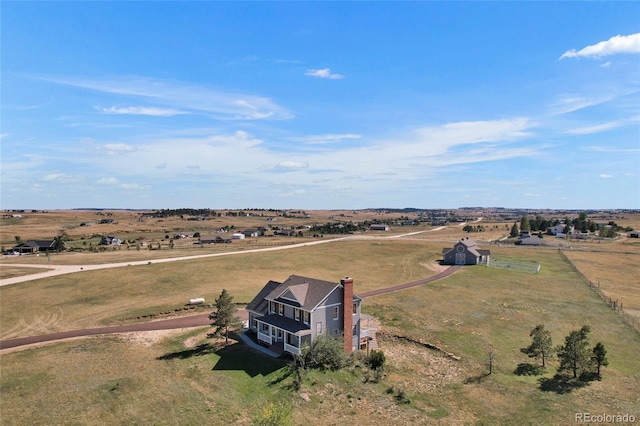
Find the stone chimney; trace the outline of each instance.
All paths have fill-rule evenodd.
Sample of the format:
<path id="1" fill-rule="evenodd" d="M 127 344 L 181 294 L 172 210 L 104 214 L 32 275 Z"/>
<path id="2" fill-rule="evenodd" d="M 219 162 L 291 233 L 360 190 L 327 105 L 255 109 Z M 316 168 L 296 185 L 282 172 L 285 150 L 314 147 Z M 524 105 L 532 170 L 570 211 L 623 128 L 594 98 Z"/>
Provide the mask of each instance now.
<path id="1" fill-rule="evenodd" d="M 352 353 L 353 327 L 353 314 L 352 310 L 353 298 L 353 279 L 349 277 L 344 277 L 340 282 L 343 287 L 343 324 L 344 346 L 345 353 Z"/>

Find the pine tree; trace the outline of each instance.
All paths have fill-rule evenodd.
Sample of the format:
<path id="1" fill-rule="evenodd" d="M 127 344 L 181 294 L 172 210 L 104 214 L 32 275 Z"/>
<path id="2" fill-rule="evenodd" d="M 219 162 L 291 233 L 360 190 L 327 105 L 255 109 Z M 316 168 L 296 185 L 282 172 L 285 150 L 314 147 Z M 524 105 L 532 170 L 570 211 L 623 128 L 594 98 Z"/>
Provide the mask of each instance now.
<path id="1" fill-rule="evenodd" d="M 593 354 L 591 359 L 595 365 L 596 365 L 597 369 L 596 373 L 599 380 L 601 379 L 601 367 L 604 366 L 604 367 L 608 366 L 608 360 L 606 356 L 607 352 L 603 344 L 598 342 L 592 350 Z"/>
<path id="2" fill-rule="evenodd" d="M 552 356 L 553 352 L 552 340 L 550 332 L 544 329 L 544 325 L 537 325 L 530 333 L 530 337 L 532 337 L 532 344 L 526 348 L 522 348 L 521 351 L 530 357 L 542 360 L 542 367 L 546 367 L 546 360 Z"/>
<path id="3" fill-rule="evenodd" d="M 589 353 L 587 336 L 590 331 L 589 325 L 585 325 L 579 330 L 571 331 L 569 335 L 565 337 L 565 345 L 557 347 L 557 353 L 560 364 L 558 371 L 571 371 L 574 379 L 578 377 L 578 373 L 586 370 L 590 363 L 591 359 L 591 354 Z"/>
<path id="4" fill-rule="evenodd" d="M 233 303 L 233 297 L 229 295 L 226 289 L 223 289 L 219 297 L 215 301 L 216 310 L 209 315 L 209 319 L 213 321 L 212 325 L 216 327 L 215 334 L 220 335 L 224 334 L 225 338 L 225 344 L 228 344 L 228 336 L 229 332 L 242 328 L 243 324 L 241 320 L 236 315 L 236 307 Z"/>
<path id="5" fill-rule="evenodd" d="M 510 237 L 517 237 L 518 235 L 519 229 L 518 231 L 518 226 L 516 222 L 515 221 L 511 229 L 510 233 Z"/>
<path id="6" fill-rule="evenodd" d="M 526 215 L 521 218 L 520 229 L 522 231 L 530 231 L 531 229 L 530 223 L 528 218 Z"/>

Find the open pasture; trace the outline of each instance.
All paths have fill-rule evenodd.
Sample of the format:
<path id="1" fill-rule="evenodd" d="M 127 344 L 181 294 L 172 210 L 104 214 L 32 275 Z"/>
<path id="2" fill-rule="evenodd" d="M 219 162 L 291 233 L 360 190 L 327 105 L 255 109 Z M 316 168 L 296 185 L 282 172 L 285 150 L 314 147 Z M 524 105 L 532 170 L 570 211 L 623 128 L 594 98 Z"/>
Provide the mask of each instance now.
<path id="1" fill-rule="evenodd" d="M 20 323 L 31 324 L 38 315 L 61 311 L 60 320 L 48 331 L 59 331 L 110 324 L 136 316 L 170 310 L 184 305 L 191 297 L 203 297 L 211 303 L 224 287 L 233 295 L 236 302 L 248 303 L 269 279 L 282 280 L 293 274 L 337 281 L 346 274 L 355 278 L 355 291 L 364 292 L 430 276 L 436 272 L 423 265 L 434 265 L 439 256 L 438 247 L 412 241 L 354 241 L 336 242 L 287 250 L 191 260 L 88 271 L 0 287 L 0 317 L 3 339 L 22 336 Z M 37 309 L 25 311 L 24 307 L 34 303 Z"/>
<path id="2" fill-rule="evenodd" d="M 581 272 L 591 281 L 599 287 L 605 295 L 622 303 L 623 309 L 640 320 L 640 276 L 640 254 L 595 252 L 591 251 L 564 251 L 565 254 L 577 268 Z"/>

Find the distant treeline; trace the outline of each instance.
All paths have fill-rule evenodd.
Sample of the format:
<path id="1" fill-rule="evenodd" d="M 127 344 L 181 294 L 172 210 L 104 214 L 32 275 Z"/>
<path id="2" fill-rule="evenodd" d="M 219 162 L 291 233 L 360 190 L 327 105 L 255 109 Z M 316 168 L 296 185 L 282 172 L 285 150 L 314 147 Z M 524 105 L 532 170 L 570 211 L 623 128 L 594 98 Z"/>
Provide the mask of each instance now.
<path id="1" fill-rule="evenodd" d="M 208 209 L 179 208 L 181 209 L 163 209 L 152 212 L 142 213 L 143 216 L 158 218 L 164 218 L 168 217 L 177 216 L 181 217 L 186 215 L 189 216 L 196 216 L 207 217 L 207 216 L 214 217 L 222 215 L 214 210 Z"/>

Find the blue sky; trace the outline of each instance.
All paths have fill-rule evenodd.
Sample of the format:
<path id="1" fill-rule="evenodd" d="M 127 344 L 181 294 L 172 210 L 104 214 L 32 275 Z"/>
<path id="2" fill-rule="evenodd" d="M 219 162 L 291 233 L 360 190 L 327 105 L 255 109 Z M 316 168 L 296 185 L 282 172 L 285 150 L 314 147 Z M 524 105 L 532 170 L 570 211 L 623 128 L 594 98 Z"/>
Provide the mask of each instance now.
<path id="1" fill-rule="evenodd" d="M 174 208 L 178 207 L 348 209 L 375 207 L 450 208 L 472 206 L 591 209 L 608 208 L 640 208 L 640 3 L 636 2 L 130 2 L 3 2 L 1 11 L 1 205 L 2 209 L 125 208 Z"/>

